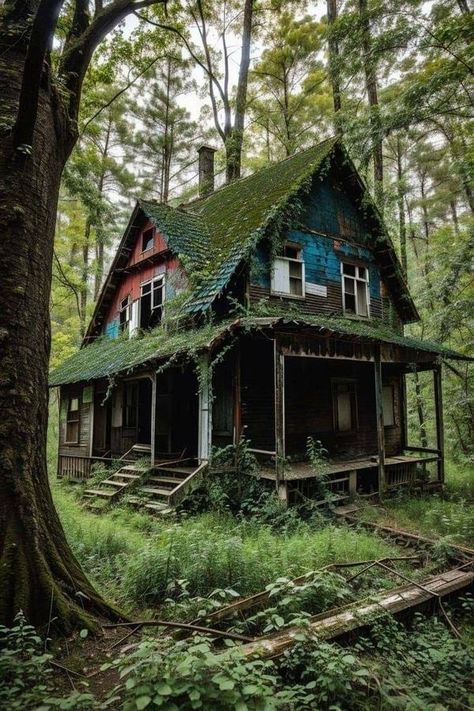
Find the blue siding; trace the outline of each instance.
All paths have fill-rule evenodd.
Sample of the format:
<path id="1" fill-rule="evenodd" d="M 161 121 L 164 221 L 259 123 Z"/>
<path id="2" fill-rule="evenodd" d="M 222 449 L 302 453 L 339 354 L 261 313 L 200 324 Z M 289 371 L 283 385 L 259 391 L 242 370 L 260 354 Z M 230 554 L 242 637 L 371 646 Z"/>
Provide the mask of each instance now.
<path id="1" fill-rule="evenodd" d="M 119 323 L 118 319 L 116 319 L 106 324 L 106 325 L 104 329 L 104 335 L 109 338 L 113 339 L 118 337 L 119 333 Z"/>
<path id="2" fill-rule="evenodd" d="M 367 263 L 369 270 L 370 293 L 373 298 L 380 298 L 380 274 L 372 253 L 369 249 L 359 245 L 367 242 L 369 234 L 365 227 L 363 218 L 348 194 L 326 176 L 322 181 L 316 180 L 310 193 L 306 199 L 306 207 L 301 219 L 302 227 L 287 232 L 287 240 L 296 242 L 302 246 L 305 265 L 305 280 L 310 283 L 325 285 L 331 282 L 341 285 L 340 262 L 345 257 L 351 257 L 360 259 Z M 270 288 L 271 274 L 268 250 L 260 244 L 257 248 L 252 267 L 252 283 L 264 288 Z M 359 244 L 340 241 L 335 249 L 334 241 L 339 237 L 348 239 L 350 234 Z M 305 231 L 305 226 L 312 230 L 331 234 L 331 238 L 321 234 L 315 234 Z"/>

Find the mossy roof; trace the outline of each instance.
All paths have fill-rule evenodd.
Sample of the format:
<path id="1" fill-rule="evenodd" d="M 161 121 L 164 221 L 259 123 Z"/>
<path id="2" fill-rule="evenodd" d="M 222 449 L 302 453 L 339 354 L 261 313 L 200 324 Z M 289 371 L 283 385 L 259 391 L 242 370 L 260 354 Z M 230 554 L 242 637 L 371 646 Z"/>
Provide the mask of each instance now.
<path id="1" fill-rule="evenodd" d="M 145 214 L 155 225 L 165 238 L 169 248 L 176 254 L 182 257 L 190 268 L 200 268 L 207 258 L 210 239 L 209 232 L 205 222 L 201 216 L 191 211 L 172 207 L 166 204 L 143 200 L 139 200 L 138 204 Z"/>
<path id="2" fill-rule="evenodd" d="M 202 217 L 207 226 L 209 235 L 209 272 L 193 293 L 187 309 L 192 313 L 207 309 L 219 293 L 225 288 L 240 262 L 247 256 L 257 240 L 279 222 L 284 212 L 303 186 L 307 184 L 335 146 L 337 139 L 331 138 L 306 150 L 300 152 L 278 163 L 272 164 L 246 177 L 233 182 L 214 192 L 205 198 L 194 201 L 186 207 Z"/>
<path id="3" fill-rule="evenodd" d="M 275 310 L 274 315 L 266 316 L 251 315 L 241 318 L 228 320 L 215 324 L 170 333 L 162 327 L 140 337 L 111 339 L 103 337 L 82 348 L 51 373 L 49 383 L 51 387 L 61 385 L 96 380 L 120 374 L 125 375 L 150 364 L 165 361 L 176 356 L 189 357 L 210 349 L 226 335 L 265 329 L 309 327 L 314 330 L 315 335 L 332 335 L 336 337 L 356 337 L 362 341 L 388 343 L 450 359 L 473 360 L 471 358 L 438 344 L 410 336 L 403 336 L 394 332 L 381 322 L 365 322 L 333 317 L 294 314 Z"/>

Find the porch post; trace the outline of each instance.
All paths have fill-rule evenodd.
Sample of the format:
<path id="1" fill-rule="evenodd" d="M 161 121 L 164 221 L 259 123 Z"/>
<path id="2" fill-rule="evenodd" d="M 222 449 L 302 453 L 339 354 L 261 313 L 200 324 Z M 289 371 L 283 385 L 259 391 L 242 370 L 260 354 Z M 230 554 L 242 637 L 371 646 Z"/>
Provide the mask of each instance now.
<path id="1" fill-rule="evenodd" d="M 408 425 L 407 402 L 407 390 L 406 373 L 402 371 L 401 378 L 401 389 L 400 393 L 401 397 L 401 408 L 402 428 L 401 432 L 402 444 L 402 449 L 406 449 L 408 446 Z"/>
<path id="2" fill-rule="evenodd" d="M 385 445 L 384 430 L 383 407 L 382 371 L 380 346 L 376 345 L 374 349 L 375 355 L 374 363 L 375 385 L 376 418 L 377 432 L 378 460 L 379 492 L 383 492 L 386 488 L 385 467 Z"/>
<path id="3" fill-rule="evenodd" d="M 234 445 L 238 445 L 240 441 L 242 429 L 241 412 L 241 360 L 240 345 L 238 344 L 235 352 L 234 361 L 234 408 L 233 412 L 234 416 Z"/>
<path id="4" fill-rule="evenodd" d="M 285 416 L 284 412 L 285 404 L 285 397 L 284 388 L 285 378 L 284 374 L 285 370 L 285 363 L 278 334 L 275 334 L 274 343 L 274 387 L 275 395 L 274 399 L 275 411 L 275 444 L 276 462 L 275 466 L 276 480 L 276 486 L 279 497 L 283 500 L 287 501 L 287 489 L 286 484 L 283 480 L 283 467 L 285 455 Z"/>
<path id="5" fill-rule="evenodd" d="M 151 449 L 151 465 L 153 466 L 155 462 L 156 429 L 156 406 L 157 384 L 157 376 L 155 371 L 151 377 L 152 386 L 151 401 L 151 443 L 150 441 Z"/>
<path id="6" fill-rule="evenodd" d="M 438 473 L 438 481 L 442 484 L 444 484 L 444 436 L 443 413 L 442 386 L 442 370 L 441 363 L 437 363 L 433 369 L 435 404 L 436 427 L 436 431 L 438 455 L 438 461 L 437 465 Z"/>
<path id="7" fill-rule="evenodd" d="M 212 427 L 212 392 L 211 383 L 210 360 L 209 354 L 204 354 L 199 361 L 199 405 L 198 438 L 198 458 L 200 462 L 209 460 L 211 455 Z"/>

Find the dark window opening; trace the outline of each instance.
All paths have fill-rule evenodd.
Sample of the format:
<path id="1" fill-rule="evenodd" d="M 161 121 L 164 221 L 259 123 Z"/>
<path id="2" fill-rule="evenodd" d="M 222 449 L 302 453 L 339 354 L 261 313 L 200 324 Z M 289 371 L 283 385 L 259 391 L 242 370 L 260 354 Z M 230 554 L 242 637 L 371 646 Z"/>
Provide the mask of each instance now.
<path id="1" fill-rule="evenodd" d="M 142 252 L 146 251 L 150 249 L 154 246 L 154 235 L 155 233 L 154 228 L 149 228 L 143 232 L 142 237 Z"/>
<path id="2" fill-rule="evenodd" d="M 344 312 L 365 317 L 369 317 L 369 276 L 367 268 L 348 263 L 342 263 L 341 268 L 343 292 L 343 302 Z"/>
<path id="3" fill-rule="evenodd" d="M 164 296 L 164 277 L 161 276 L 141 286 L 140 311 L 140 328 L 146 330 L 159 325 L 162 319 Z"/>
<path id="4" fill-rule="evenodd" d="M 123 300 L 121 301 L 120 306 L 120 311 L 119 315 L 120 323 L 120 330 L 123 331 L 127 329 L 130 321 L 131 315 L 131 303 L 130 296 L 128 296 Z"/>
<path id="5" fill-rule="evenodd" d="M 79 443 L 80 423 L 79 397 L 71 397 L 68 402 L 67 418 L 66 423 L 66 442 L 75 444 Z"/>
<path id="6" fill-rule="evenodd" d="M 350 432 L 356 430 L 358 426 L 357 409 L 357 402 L 356 381 L 335 381 L 332 388 L 333 396 L 333 410 L 334 428 L 336 432 Z"/>
<path id="7" fill-rule="evenodd" d="M 135 382 L 125 383 L 124 394 L 124 420 L 123 425 L 127 428 L 136 428 L 137 424 L 138 394 L 138 384 Z"/>

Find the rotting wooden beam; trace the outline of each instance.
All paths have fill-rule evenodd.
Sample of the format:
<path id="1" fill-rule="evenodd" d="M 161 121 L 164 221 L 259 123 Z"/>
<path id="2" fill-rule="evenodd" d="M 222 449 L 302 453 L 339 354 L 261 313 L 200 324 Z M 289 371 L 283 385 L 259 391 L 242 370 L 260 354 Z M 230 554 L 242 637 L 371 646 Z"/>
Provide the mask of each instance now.
<path id="1" fill-rule="evenodd" d="M 285 456 L 285 393 L 284 389 L 285 385 L 285 357 L 283 352 L 279 335 L 275 333 L 274 344 L 274 396 L 275 418 L 275 442 L 276 460 L 275 464 L 276 480 L 276 486 L 279 497 L 283 500 L 287 500 L 286 491 L 286 485 L 283 480 L 283 468 Z"/>
<path id="2" fill-rule="evenodd" d="M 270 595 L 270 590 L 265 590 L 242 599 L 238 600 L 203 617 L 193 620 L 190 624 L 198 624 L 205 621 L 208 623 L 215 623 L 233 616 L 234 614 L 258 607 L 268 602 Z M 345 563 L 339 563 L 329 564 L 319 569 L 297 577 L 289 581 L 295 586 L 301 585 L 310 580 L 312 575 L 319 573 L 342 569 L 369 565 L 377 563 L 401 561 L 412 561 L 419 560 L 421 556 L 417 555 L 411 555 L 382 558 L 378 560 L 356 561 Z"/>
<path id="3" fill-rule="evenodd" d="M 335 639 L 344 635 L 361 631 L 386 615 L 397 616 L 404 612 L 418 608 L 433 598 L 441 598 L 468 589 L 474 582 L 474 572 L 460 569 L 452 569 L 419 584 L 412 584 L 381 593 L 377 598 L 358 602 L 311 618 L 309 626 L 304 628 L 306 634 L 314 635 L 318 640 Z M 243 645 L 240 650 L 244 657 L 275 658 L 280 656 L 299 641 L 302 631 L 300 627 L 294 626 L 272 635 Z"/>

